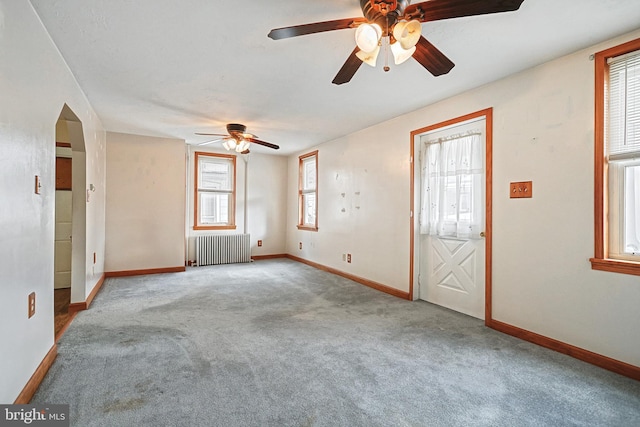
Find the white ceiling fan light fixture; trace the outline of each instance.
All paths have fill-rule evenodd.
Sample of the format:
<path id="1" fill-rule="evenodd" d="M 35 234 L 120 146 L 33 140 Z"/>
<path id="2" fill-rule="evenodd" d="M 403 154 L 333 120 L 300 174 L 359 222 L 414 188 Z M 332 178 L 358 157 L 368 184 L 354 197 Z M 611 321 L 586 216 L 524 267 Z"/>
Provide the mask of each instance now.
<path id="1" fill-rule="evenodd" d="M 249 147 L 253 144 L 255 144 L 273 149 L 280 149 L 278 145 L 272 143 L 257 139 L 257 135 L 246 132 L 246 125 L 235 123 L 229 123 L 226 127 L 228 134 L 226 135 L 214 133 L 206 133 L 196 132 L 196 135 L 209 136 L 214 136 L 218 138 L 199 144 L 202 145 L 220 142 L 222 143 L 222 147 L 229 151 L 235 151 L 242 154 L 248 154 Z"/>
<path id="2" fill-rule="evenodd" d="M 238 145 L 237 141 L 232 137 L 225 139 L 225 142 L 223 143 L 223 147 L 229 151 L 235 150 Z"/>
<path id="3" fill-rule="evenodd" d="M 416 50 L 415 46 L 410 47 L 409 49 L 405 49 L 401 46 L 400 42 L 396 42 L 390 45 L 394 60 L 395 65 L 399 65 L 403 63 L 413 56 Z"/>
<path id="4" fill-rule="evenodd" d="M 404 50 L 408 50 L 416 46 L 421 36 L 421 24 L 419 20 L 404 21 L 404 20 L 395 24 L 393 31 L 393 35 Z"/>
<path id="5" fill-rule="evenodd" d="M 378 47 L 371 52 L 366 52 L 361 50 L 356 53 L 356 56 L 363 62 L 368 65 L 372 67 L 376 67 L 377 60 L 380 50 L 380 46 L 376 46 Z"/>
<path id="6" fill-rule="evenodd" d="M 250 145 L 250 141 L 245 139 L 241 139 L 235 149 L 236 152 L 241 153 L 249 149 Z"/>
<path id="7" fill-rule="evenodd" d="M 382 35 L 382 31 L 381 27 L 377 24 L 370 24 L 366 23 L 361 25 L 356 29 L 355 38 L 356 43 L 359 49 L 363 52 L 367 53 L 371 53 L 378 49 L 379 49 L 379 45 L 380 39 Z"/>

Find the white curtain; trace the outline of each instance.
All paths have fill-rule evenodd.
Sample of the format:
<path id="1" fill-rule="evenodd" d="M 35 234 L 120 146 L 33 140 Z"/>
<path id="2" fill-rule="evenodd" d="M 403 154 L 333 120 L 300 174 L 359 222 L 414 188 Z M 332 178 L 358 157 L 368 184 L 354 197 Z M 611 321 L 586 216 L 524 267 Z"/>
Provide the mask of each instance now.
<path id="1" fill-rule="evenodd" d="M 484 169 L 482 136 L 479 130 L 467 133 L 423 142 L 422 151 L 422 194 L 420 220 L 420 233 L 445 237 L 464 238 L 480 238 L 480 234 L 484 229 L 484 219 L 483 176 Z"/>

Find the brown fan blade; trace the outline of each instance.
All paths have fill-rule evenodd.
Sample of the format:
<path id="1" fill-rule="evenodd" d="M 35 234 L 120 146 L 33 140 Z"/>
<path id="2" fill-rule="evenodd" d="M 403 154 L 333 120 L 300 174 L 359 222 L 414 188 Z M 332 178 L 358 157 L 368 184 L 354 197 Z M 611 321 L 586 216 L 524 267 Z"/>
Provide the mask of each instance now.
<path id="1" fill-rule="evenodd" d="M 210 133 L 195 133 L 196 135 L 209 136 L 219 136 L 224 137 L 228 136 L 228 134 L 224 134 Z"/>
<path id="2" fill-rule="evenodd" d="M 249 151 L 251 150 L 247 149 L 243 151 L 239 154 L 248 154 L 251 152 Z"/>
<path id="3" fill-rule="evenodd" d="M 279 149 L 279 147 L 278 145 L 263 141 L 259 140 L 255 138 L 248 138 L 247 140 L 251 142 L 251 143 L 255 143 L 267 147 L 274 149 Z"/>
<path id="4" fill-rule="evenodd" d="M 412 56 L 415 59 L 432 74 L 436 76 L 442 75 L 448 73 L 455 65 L 452 61 L 422 36 L 421 37 L 416 46 L 416 50 Z"/>
<path id="5" fill-rule="evenodd" d="M 362 18 L 350 18 L 348 19 L 344 19 L 319 22 L 308 24 L 272 29 L 268 35 L 271 39 L 276 40 L 298 36 L 342 29 L 354 28 L 360 24 L 366 22 L 366 20 Z"/>
<path id="6" fill-rule="evenodd" d="M 344 84 L 349 82 L 363 63 L 356 55 L 360 48 L 356 47 L 341 68 L 331 83 L 338 85 Z"/>
<path id="7" fill-rule="evenodd" d="M 422 22 L 426 22 L 460 17 L 504 12 L 518 10 L 524 0 L 431 0 L 407 6 L 405 10 L 403 18 L 408 19 L 416 19 Z"/>

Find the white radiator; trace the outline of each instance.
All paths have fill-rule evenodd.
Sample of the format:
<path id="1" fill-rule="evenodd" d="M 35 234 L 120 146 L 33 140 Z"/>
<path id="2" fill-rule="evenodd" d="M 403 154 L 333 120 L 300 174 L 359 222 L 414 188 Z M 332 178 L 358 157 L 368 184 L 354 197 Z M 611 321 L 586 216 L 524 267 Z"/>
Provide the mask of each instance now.
<path id="1" fill-rule="evenodd" d="M 236 235 L 209 235 L 196 237 L 196 262 L 198 266 L 222 264 L 251 262 L 250 243 L 250 234 L 238 234 Z"/>

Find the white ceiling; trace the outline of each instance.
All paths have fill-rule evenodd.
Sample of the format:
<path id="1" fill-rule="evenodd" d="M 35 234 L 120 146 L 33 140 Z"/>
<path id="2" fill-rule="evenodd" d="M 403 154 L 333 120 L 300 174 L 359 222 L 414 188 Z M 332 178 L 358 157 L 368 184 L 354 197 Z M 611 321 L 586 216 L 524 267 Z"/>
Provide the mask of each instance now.
<path id="1" fill-rule="evenodd" d="M 341 30 L 275 41 L 266 37 L 271 28 L 362 16 L 358 0 L 248 0 L 237 2 L 212 0 L 30 0 L 108 131 L 179 138 L 194 144 L 207 140 L 194 132 L 225 133 L 225 123 L 240 122 L 261 139 L 281 145 L 280 154 L 287 154 L 336 138 L 417 109 L 437 101 L 613 37 L 640 28 L 640 0 L 526 0 L 517 12 L 462 18 L 423 24 L 423 34 L 457 65 L 448 75 L 435 78 L 412 59 L 384 74 L 380 57 L 377 69 L 362 65 L 350 83 L 339 86 L 330 83 L 354 47 L 354 30 Z M 256 146 L 253 151 L 274 154 L 273 150 Z"/>

